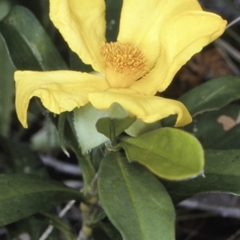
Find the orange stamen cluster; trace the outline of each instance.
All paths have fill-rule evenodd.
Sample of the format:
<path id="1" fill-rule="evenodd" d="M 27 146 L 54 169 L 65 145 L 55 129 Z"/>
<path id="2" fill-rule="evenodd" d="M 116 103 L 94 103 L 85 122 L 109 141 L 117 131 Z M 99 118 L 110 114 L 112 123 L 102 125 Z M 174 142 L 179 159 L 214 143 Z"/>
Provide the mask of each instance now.
<path id="1" fill-rule="evenodd" d="M 129 85 L 141 77 L 148 72 L 145 56 L 143 54 L 138 48 L 129 43 L 111 42 L 110 43 L 106 43 L 102 46 L 101 50 L 101 54 L 103 57 L 106 69 L 110 69 L 116 74 L 121 74 L 123 78 L 124 81 L 126 81 L 126 77 L 130 83 L 126 85 Z"/>

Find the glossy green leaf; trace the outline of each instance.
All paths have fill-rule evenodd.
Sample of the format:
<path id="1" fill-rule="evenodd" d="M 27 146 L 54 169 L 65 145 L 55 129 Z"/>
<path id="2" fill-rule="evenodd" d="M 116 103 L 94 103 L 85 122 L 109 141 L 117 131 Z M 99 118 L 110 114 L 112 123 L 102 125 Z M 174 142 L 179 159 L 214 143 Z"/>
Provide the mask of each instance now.
<path id="1" fill-rule="evenodd" d="M 125 157 L 119 153 L 109 153 L 100 165 L 99 178 L 99 193 L 101 202 L 107 215 L 113 224 L 118 229 L 125 240 L 131 240 L 136 239 L 140 240 L 157 239 L 161 236 L 161 240 L 174 240 L 174 227 L 175 215 L 173 206 L 170 197 L 160 182 L 145 168 L 137 164 L 129 163 Z"/>
<path id="2" fill-rule="evenodd" d="M 51 23 L 51 21 L 49 17 L 49 0 L 34 1 L 22 0 L 18 0 L 17 3 L 29 9 L 43 25 L 45 29 L 47 29 L 48 33 L 49 31 L 51 35 L 55 33 L 56 34 L 55 30 L 53 30 L 54 26 Z M 16 0 L 9 0 L 12 1 L 16 4 Z"/>
<path id="3" fill-rule="evenodd" d="M 0 187 L 1 191 L 0 200 L 0 226 L 2 226 L 27 217 L 41 211 L 45 211 L 62 203 L 66 201 L 74 199 L 84 201 L 83 195 L 78 191 L 70 188 L 66 186 L 59 182 L 35 175 L 21 174 L 0 174 Z"/>
<path id="4" fill-rule="evenodd" d="M 0 22 L 0 32 L 3 36 L 7 44 L 9 53 L 13 62 L 17 69 L 22 70 L 48 70 L 63 69 L 67 69 L 67 67 L 61 56 L 58 52 L 48 36 L 44 29 L 33 14 L 27 9 L 21 6 L 16 5 L 12 9 L 8 15 Z"/>
<path id="5" fill-rule="evenodd" d="M 110 117 L 105 117 L 98 120 L 96 124 L 97 131 L 103 134 L 107 137 L 112 141 L 114 141 L 117 136 L 118 136 L 132 124 L 136 119 L 136 117 L 132 116 L 130 116 L 128 112 L 118 104 L 117 103 L 113 103 L 107 112 L 109 112 L 108 113 Z"/>
<path id="6" fill-rule="evenodd" d="M 196 178 L 186 181 L 179 182 L 175 182 L 163 181 L 164 184 L 169 193 L 173 197 L 174 202 L 178 202 L 195 194 L 201 193 L 212 192 L 222 192 L 235 194 L 240 195 L 240 150 L 206 150 L 205 153 L 206 162 L 205 171 L 205 177 L 200 176 Z"/>
<path id="7" fill-rule="evenodd" d="M 230 104 L 220 109 L 215 111 L 206 112 L 202 114 L 198 115 L 194 118 L 192 123 L 183 128 L 196 136 L 200 141 L 204 148 L 217 149 L 240 149 L 240 143 L 235 140 L 240 138 L 240 126 L 239 122 L 240 118 L 240 104 Z"/>
<path id="8" fill-rule="evenodd" d="M 204 162 L 204 157 L 203 150 L 197 139 L 188 133 L 184 132 L 184 131 L 172 128 L 163 128 L 146 133 L 136 138 L 128 137 L 122 137 L 119 145 L 125 150 L 127 157 L 130 162 L 136 161 L 148 168 L 148 169 L 159 177 L 171 180 L 181 180 L 197 176 L 203 172 Z"/>
<path id="9" fill-rule="evenodd" d="M 216 110 L 221 108 L 227 105 L 232 101 L 240 98 L 240 77 L 228 76 L 227 77 L 223 77 L 211 80 L 189 91 L 180 97 L 179 100 L 184 103 L 184 104 L 193 116 L 199 113 L 212 110 Z"/>

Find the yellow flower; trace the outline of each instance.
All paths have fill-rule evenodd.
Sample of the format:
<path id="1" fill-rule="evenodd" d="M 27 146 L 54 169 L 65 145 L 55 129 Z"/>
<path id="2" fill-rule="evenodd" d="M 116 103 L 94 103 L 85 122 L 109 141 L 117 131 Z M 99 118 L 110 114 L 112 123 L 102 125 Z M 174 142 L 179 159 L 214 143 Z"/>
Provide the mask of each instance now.
<path id="1" fill-rule="evenodd" d="M 178 101 L 155 96 L 158 91 L 162 92 L 168 87 L 177 71 L 194 54 L 221 35 L 225 29 L 226 23 L 222 18 L 215 14 L 203 11 L 196 0 L 183 0 L 179 1 L 173 0 L 123 0 L 119 31 L 117 42 L 106 43 L 105 36 L 105 0 L 50 0 L 50 18 L 61 33 L 71 49 L 87 64 L 91 64 L 95 71 L 102 73 L 97 75 L 73 71 L 51 71 L 45 72 L 23 71 L 16 71 L 15 75 L 16 87 L 16 108 L 18 117 L 24 127 L 27 127 L 27 110 L 30 99 L 35 96 L 39 97 L 43 105 L 53 113 L 59 114 L 65 111 L 70 111 L 77 107 L 81 107 L 89 102 L 97 109 L 108 109 L 112 103 L 117 102 L 128 111 L 145 122 L 150 123 L 166 117 L 172 114 L 178 114 L 176 126 L 182 126 L 191 122 L 191 117 L 185 106 Z"/>

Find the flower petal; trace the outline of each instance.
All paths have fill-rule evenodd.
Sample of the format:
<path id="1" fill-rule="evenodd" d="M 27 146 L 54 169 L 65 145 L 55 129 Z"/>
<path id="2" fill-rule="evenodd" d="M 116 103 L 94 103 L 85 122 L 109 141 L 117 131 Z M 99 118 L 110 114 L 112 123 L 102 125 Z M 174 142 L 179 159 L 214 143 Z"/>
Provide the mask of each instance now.
<path id="1" fill-rule="evenodd" d="M 163 98 L 155 96 L 150 96 L 140 95 L 126 89 L 124 90 L 114 90 L 112 89 L 108 91 L 103 93 L 93 93 L 89 94 L 89 100 L 95 108 L 100 109 L 108 109 L 113 102 L 118 103 L 125 109 L 140 119 L 147 123 L 151 123 L 169 116 L 169 115 L 176 114 L 178 115 L 176 123 L 176 126 L 182 126 L 187 124 L 191 122 L 192 120 L 191 116 L 186 108 L 181 102 L 173 100 Z"/>
<path id="2" fill-rule="evenodd" d="M 187 11 L 196 10 L 201 10 L 200 6 L 196 0 L 183 0 L 179 1 L 173 0 L 155 0 L 141 1 L 141 4 L 139 4 L 139 0 L 124 0 L 122 9 L 118 39 L 121 42 L 126 42 L 131 43 L 139 48 L 143 53 L 148 60 L 149 69 L 154 65 L 161 51 L 160 46 L 161 30 L 162 26 L 172 18 Z"/>
<path id="3" fill-rule="evenodd" d="M 18 117 L 23 126 L 27 128 L 27 111 L 30 99 L 34 96 L 36 96 L 40 98 L 43 105 L 49 110 L 54 113 L 58 114 L 65 111 L 70 111 L 77 107 L 85 105 L 88 101 L 88 93 L 97 91 L 102 91 L 107 90 L 108 86 L 105 79 L 94 75 L 85 73 L 70 71 L 54 71 L 44 72 L 22 71 L 16 71 L 14 76 L 16 83 L 16 109 Z"/>
<path id="4" fill-rule="evenodd" d="M 196 53 L 200 51 L 205 46 L 220 36 L 224 31 L 227 22 L 218 15 L 201 11 L 193 11 L 178 16 L 167 23 L 161 31 L 161 53 L 156 65 L 151 72 L 139 81 L 135 82 L 131 88 L 138 92 L 153 95 L 158 91 L 162 92 L 168 87 L 177 71 Z M 148 87 L 146 92 L 146 86 Z"/>
<path id="5" fill-rule="evenodd" d="M 78 54 L 79 57 L 87 64 L 91 64 L 95 70 L 101 72 L 101 64 L 100 47 L 105 41 L 105 29 L 106 25 L 105 20 L 105 4 L 104 0 L 87 0 L 89 1 L 81 0 L 50 0 L 50 17 L 54 24 L 59 30 L 68 44 L 71 49 Z"/>

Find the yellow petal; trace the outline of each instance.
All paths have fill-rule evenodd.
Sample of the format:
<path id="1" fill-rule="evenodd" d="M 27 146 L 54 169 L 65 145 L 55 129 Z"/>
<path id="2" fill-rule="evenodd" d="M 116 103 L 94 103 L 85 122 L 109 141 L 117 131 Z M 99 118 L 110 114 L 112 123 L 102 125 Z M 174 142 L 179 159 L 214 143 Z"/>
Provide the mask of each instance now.
<path id="1" fill-rule="evenodd" d="M 141 1 L 141 3 L 137 0 L 124 0 L 122 9 L 118 39 L 118 41 L 130 43 L 137 47 L 141 50 L 148 60 L 149 69 L 154 65 L 154 64 L 161 51 L 160 47 L 161 29 L 163 25 L 174 17 L 187 11 L 196 10 L 201 10 L 200 6 L 196 0 L 155 0 Z"/>
<path id="2" fill-rule="evenodd" d="M 176 114 L 178 115 L 176 123 L 176 126 L 182 126 L 187 124 L 191 122 L 192 120 L 191 116 L 186 108 L 181 102 L 173 100 L 163 98 L 155 96 L 146 96 L 137 94 L 130 91 L 126 89 L 124 90 L 113 90 L 113 89 L 103 93 L 93 93 L 89 94 L 89 100 L 95 108 L 100 109 L 108 109 L 112 103 L 118 103 L 125 109 L 140 119 L 147 123 L 151 123 L 169 116 Z"/>
<path id="3" fill-rule="evenodd" d="M 106 80 L 98 76 L 93 75 L 85 73 L 70 71 L 54 71 L 44 72 L 22 71 L 16 71 L 14 76 L 16 83 L 16 109 L 18 117 L 23 126 L 27 128 L 27 111 L 30 99 L 34 96 L 36 96 L 40 98 L 43 105 L 49 110 L 54 113 L 58 114 L 65 111 L 70 111 L 77 107 L 85 105 L 88 101 L 88 93 L 97 91 L 105 91 L 108 87 Z"/>
<path id="4" fill-rule="evenodd" d="M 68 44 L 71 49 L 78 54 L 79 57 L 87 64 L 91 64 L 95 70 L 101 72 L 101 64 L 100 47 L 105 41 L 105 4 L 104 0 L 50 0 L 50 17 L 54 24 L 59 30 Z"/>
<path id="5" fill-rule="evenodd" d="M 168 87 L 177 71 L 196 53 L 200 51 L 205 46 L 220 36 L 224 31 L 227 22 L 218 15 L 201 11 L 193 11 L 181 15 L 168 22 L 161 31 L 161 53 L 156 65 L 152 71 L 138 82 L 135 82 L 133 86 L 131 86 L 135 91 L 152 95 L 158 91 L 162 92 Z M 147 91 L 145 90 L 147 85 Z"/>

